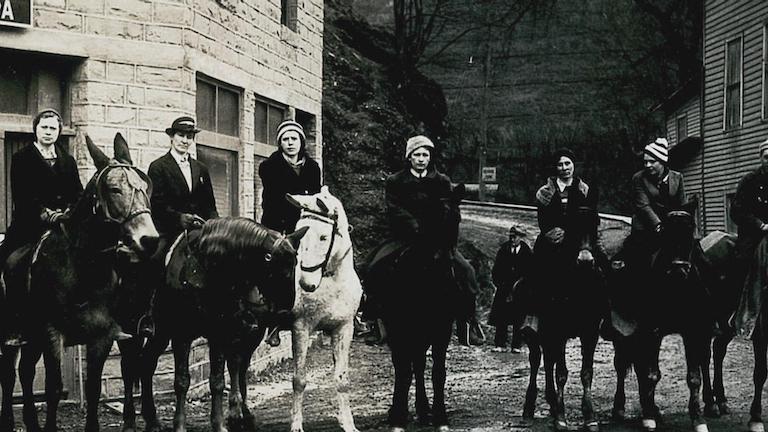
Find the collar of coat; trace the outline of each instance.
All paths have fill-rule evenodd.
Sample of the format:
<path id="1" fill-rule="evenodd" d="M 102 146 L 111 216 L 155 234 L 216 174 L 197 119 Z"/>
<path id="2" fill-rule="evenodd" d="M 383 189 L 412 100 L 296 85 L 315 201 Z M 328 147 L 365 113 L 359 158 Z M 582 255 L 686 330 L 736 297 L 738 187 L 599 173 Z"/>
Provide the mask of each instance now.
<path id="1" fill-rule="evenodd" d="M 545 206 L 549 205 L 554 195 L 560 193 L 556 181 L 556 177 L 550 177 L 545 185 L 544 185 L 536 192 L 536 200 L 540 205 Z M 574 185 L 576 190 L 577 190 L 586 198 L 590 187 L 578 177 L 574 177 L 572 188 Z"/>

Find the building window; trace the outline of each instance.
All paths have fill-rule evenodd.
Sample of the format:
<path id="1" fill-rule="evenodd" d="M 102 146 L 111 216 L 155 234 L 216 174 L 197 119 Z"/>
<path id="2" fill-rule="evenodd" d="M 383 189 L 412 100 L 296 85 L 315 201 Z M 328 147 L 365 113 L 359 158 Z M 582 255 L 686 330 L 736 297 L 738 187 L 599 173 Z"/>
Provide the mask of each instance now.
<path id="1" fill-rule="evenodd" d="M 687 126 L 687 117 L 685 114 L 684 116 L 677 118 L 676 126 L 677 140 L 677 144 L 681 143 L 684 140 L 688 137 Z"/>
<path id="2" fill-rule="evenodd" d="M 277 145 L 276 140 L 277 127 L 284 120 L 286 108 L 274 102 L 258 99 L 256 99 L 254 110 L 254 130 L 255 140 L 262 143 L 272 145 Z"/>
<path id="3" fill-rule="evenodd" d="M 726 43 L 726 62 L 725 85 L 724 127 L 726 130 L 738 127 L 741 123 L 742 99 L 742 38 L 737 38 Z"/>
<path id="4" fill-rule="evenodd" d="M 198 124 L 200 128 L 208 131 L 230 136 L 239 136 L 239 116 L 240 110 L 239 106 L 240 92 L 226 85 L 207 78 L 202 78 L 198 76 L 197 82 L 196 105 L 196 113 Z"/>
<path id="5" fill-rule="evenodd" d="M 287 27 L 291 30 L 296 32 L 298 27 L 298 0 L 281 0 L 281 24 Z"/>
<path id="6" fill-rule="evenodd" d="M 211 178 L 217 210 L 220 216 L 238 216 L 238 178 L 237 153 L 235 152 L 206 146 L 197 144 L 197 155 L 199 160 L 205 164 L 208 168 Z"/>

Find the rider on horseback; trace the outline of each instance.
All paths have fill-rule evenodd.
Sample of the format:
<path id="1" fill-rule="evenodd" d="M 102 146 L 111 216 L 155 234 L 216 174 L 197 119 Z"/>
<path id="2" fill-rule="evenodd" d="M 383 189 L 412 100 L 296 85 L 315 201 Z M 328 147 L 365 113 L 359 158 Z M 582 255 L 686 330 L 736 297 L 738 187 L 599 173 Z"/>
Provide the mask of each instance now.
<path id="1" fill-rule="evenodd" d="M 431 162 L 434 145 L 430 139 L 420 134 L 407 140 L 405 158 L 410 162 L 407 167 L 387 178 L 385 190 L 387 211 L 391 238 L 379 245 L 371 254 L 368 262 L 364 285 L 367 297 L 367 314 L 369 318 L 380 319 L 380 313 L 377 309 L 377 298 L 384 289 L 390 278 L 385 270 L 394 262 L 412 245 L 425 240 L 424 236 L 435 216 L 429 212 L 436 207 L 435 203 L 450 196 L 451 182 L 448 176 L 437 171 Z M 466 304 L 460 318 L 470 324 L 468 344 L 480 345 L 484 339 L 475 315 L 475 293 L 463 293 Z M 453 265 L 464 268 L 470 265 L 458 251 L 454 251 Z M 384 336 L 380 320 L 377 329 L 380 335 L 372 335 L 380 342 Z"/>
<path id="2" fill-rule="evenodd" d="M 207 166 L 189 155 L 189 149 L 195 142 L 195 135 L 201 130 L 196 128 L 194 119 L 184 115 L 174 120 L 171 126 L 165 130 L 169 137 L 171 149 L 164 155 L 152 162 L 147 171 L 153 185 L 153 192 L 151 197 L 152 217 L 162 238 L 152 261 L 153 269 L 146 274 L 154 280 L 149 309 L 139 322 L 139 334 L 150 337 L 155 333 L 154 319 L 152 314 L 156 295 L 156 282 L 162 280 L 165 256 L 176 237 L 185 230 L 199 229 L 206 220 L 218 217 L 211 179 Z"/>
<path id="3" fill-rule="evenodd" d="M 768 139 L 760 144 L 759 153 L 761 165 L 753 171 L 747 174 L 741 179 L 732 202 L 730 214 L 732 219 L 738 226 L 737 255 L 740 266 L 740 274 L 746 275 L 738 308 L 733 320 L 733 325 L 739 334 L 752 335 L 761 306 L 763 289 L 768 283 L 768 274 L 765 267 L 768 257 L 768 245 L 765 239 L 768 231 Z"/>
<path id="4" fill-rule="evenodd" d="M 300 216 L 300 210 L 289 202 L 286 198 L 286 194 L 310 195 L 320 192 L 321 184 L 321 172 L 318 163 L 307 154 L 306 147 L 306 136 L 301 124 L 293 120 L 285 120 L 278 127 L 276 137 L 278 149 L 266 160 L 259 165 L 259 176 L 262 182 L 262 203 L 263 213 L 260 221 L 266 227 L 286 234 L 294 232 L 296 224 Z M 270 346 L 277 346 L 281 344 L 279 330 L 286 326 L 286 322 L 275 322 L 270 326 L 269 335 L 267 341 Z M 281 317 L 276 317 L 277 321 L 282 321 Z"/>
<path id="5" fill-rule="evenodd" d="M 75 205 L 83 190 L 75 160 L 56 144 L 62 130 L 62 118 L 56 110 L 46 109 L 37 114 L 33 121 L 34 142 L 13 155 L 11 165 L 11 185 L 13 204 L 12 220 L 4 241 L 0 248 L 0 260 L 5 268 L 7 259 L 13 251 L 29 243 L 38 241 L 43 233 L 51 227 L 55 227 L 64 214 Z M 19 325 L 25 310 L 26 292 L 6 292 L 5 305 L 4 345 L 19 345 L 23 343 L 19 335 Z"/>

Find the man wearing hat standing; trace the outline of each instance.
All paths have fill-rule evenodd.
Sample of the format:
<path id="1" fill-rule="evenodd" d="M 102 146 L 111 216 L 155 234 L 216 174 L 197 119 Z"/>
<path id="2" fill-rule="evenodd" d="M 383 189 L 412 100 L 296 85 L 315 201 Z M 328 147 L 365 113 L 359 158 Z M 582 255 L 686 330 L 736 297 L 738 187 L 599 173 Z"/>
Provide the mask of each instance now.
<path id="1" fill-rule="evenodd" d="M 451 182 L 448 176 L 437 171 L 431 162 L 435 146 L 430 139 L 421 134 L 407 139 L 404 157 L 408 162 L 405 168 L 387 178 L 385 188 L 385 195 L 390 234 L 390 238 L 373 251 L 366 270 L 365 285 L 368 303 L 367 310 L 369 317 L 380 318 L 379 313 L 371 303 L 376 303 L 378 293 L 387 287 L 375 282 L 388 280 L 387 275 L 382 274 L 382 269 L 406 248 L 422 239 L 423 230 L 430 225 L 433 217 L 431 209 L 436 208 L 435 202 L 449 197 L 452 189 Z M 475 317 L 474 293 L 463 293 L 473 297 L 470 305 L 465 305 L 470 312 L 463 319 L 468 325 L 468 334 L 460 335 L 462 343 L 478 345 L 484 341 L 484 336 Z M 454 265 L 462 267 L 471 266 L 457 251 L 454 260 Z M 383 334 L 376 335 L 381 342 Z"/>
<path id="2" fill-rule="evenodd" d="M 743 177 L 739 183 L 731 205 L 730 215 L 732 220 L 738 225 L 737 254 L 740 273 L 746 275 L 738 308 L 733 320 L 733 325 L 738 333 L 748 336 L 752 335 L 761 306 L 763 289 L 768 283 L 768 271 L 765 267 L 768 257 L 768 242 L 765 237 L 768 232 L 768 139 L 759 145 L 759 154 L 760 166 Z"/>
<path id="3" fill-rule="evenodd" d="M 525 277 L 532 268 L 533 260 L 532 252 L 525 240 L 526 232 L 520 224 L 512 224 L 509 230 L 509 239 L 501 245 L 496 255 L 492 271 L 492 279 L 496 289 L 488 320 L 490 325 L 494 326 L 496 330 L 494 338 L 495 349 L 502 351 L 506 349 L 509 330 L 509 325 L 513 325 L 513 335 L 511 345 L 512 352 L 519 353 L 523 342 L 520 333 L 515 329 L 522 324 L 522 320 L 519 294 Z"/>
<path id="4" fill-rule="evenodd" d="M 153 220 L 161 237 L 155 258 L 156 263 L 161 263 L 168 249 L 178 235 L 184 231 L 200 228 L 206 220 L 218 217 L 209 171 L 205 164 L 191 157 L 189 150 L 195 143 L 195 135 L 201 130 L 196 128 L 195 121 L 192 117 L 183 116 L 174 120 L 166 132 L 170 140 L 170 150 L 164 155 L 153 161 L 149 166 L 148 173 L 153 185 L 153 192 L 150 200 Z M 154 335 L 154 325 L 151 309 L 154 303 L 154 294 L 153 292 L 150 310 L 139 322 L 139 333 L 148 336 Z"/>
<path id="5" fill-rule="evenodd" d="M 292 233 L 300 216 L 300 210 L 286 200 L 286 194 L 299 195 L 311 195 L 319 192 L 321 187 L 321 171 L 318 163 L 308 156 L 306 150 L 306 136 L 301 124 L 293 120 L 285 120 L 277 128 L 276 142 L 278 149 L 259 165 L 258 171 L 262 184 L 262 212 L 261 223 L 266 227 L 282 233 Z M 278 330 L 289 328 L 290 306 L 286 305 L 271 305 L 275 315 L 268 332 L 267 343 L 271 346 L 279 346 L 281 342 Z"/>

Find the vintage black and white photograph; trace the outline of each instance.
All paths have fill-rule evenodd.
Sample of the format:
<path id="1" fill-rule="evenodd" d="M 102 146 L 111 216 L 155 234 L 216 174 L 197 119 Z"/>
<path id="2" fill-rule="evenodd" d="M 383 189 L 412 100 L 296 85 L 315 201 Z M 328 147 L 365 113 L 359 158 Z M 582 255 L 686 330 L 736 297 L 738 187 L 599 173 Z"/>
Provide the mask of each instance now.
<path id="1" fill-rule="evenodd" d="M 768 369 L 768 231 L 768 2 L 761 0 L 0 0 L 0 432 L 430 432 L 635 432 L 764 432 L 763 397 Z"/>

